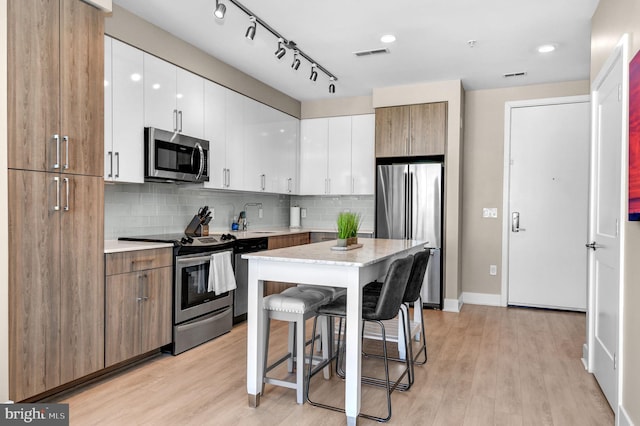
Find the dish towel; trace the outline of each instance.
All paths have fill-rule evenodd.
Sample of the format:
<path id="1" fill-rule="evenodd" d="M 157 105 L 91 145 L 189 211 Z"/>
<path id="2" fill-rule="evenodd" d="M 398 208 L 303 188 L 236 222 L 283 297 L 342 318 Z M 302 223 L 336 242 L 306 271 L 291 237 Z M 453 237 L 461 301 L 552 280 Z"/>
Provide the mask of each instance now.
<path id="1" fill-rule="evenodd" d="M 231 262 L 231 251 L 225 251 L 220 253 L 216 253 L 211 255 L 209 275 L 208 286 L 208 292 L 212 291 L 216 294 L 221 294 L 236 289 L 236 282 Z"/>

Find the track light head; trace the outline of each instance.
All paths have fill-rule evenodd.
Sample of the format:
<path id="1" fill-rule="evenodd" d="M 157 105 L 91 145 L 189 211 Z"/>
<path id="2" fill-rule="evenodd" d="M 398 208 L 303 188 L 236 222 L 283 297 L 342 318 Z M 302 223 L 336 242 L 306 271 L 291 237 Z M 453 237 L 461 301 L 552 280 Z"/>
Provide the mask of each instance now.
<path id="1" fill-rule="evenodd" d="M 335 80 L 335 78 L 334 77 L 330 77 L 330 79 L 329 79 L 331 83 L 329 85 L 329 92 L 330 94 L 334 94 L 335 92 L 335 84 L 333 83 Z"/>
<path id="2" fill-rule="evenodd" d="M 283 42 L 284 40 L 280 38 L 278 41 L 278 48 L 276 52 L 274 53 L 278 59 L 280 59 L 285 55 L 286 51 L 284 45 L 283 47 Z"/>
<path id="3" fill-rule="evenodd" d="M 298 52 L 296 49 L 294 52 L 294 59 L 291 66 L 294 70 L 298 70 L 299 67 L 301 63 L 300 59 L 298 57 Z"/>
<path id="4" fill-rule="evenodd" d="M 318 76 L 316 69 L 317 64 L 313 63 L 311 68 L 311 72 L 310 79 L 311 80 L 315 82 L 317 79 L 317 74 Z"/>
<path id="5" fill-rule="evenodd" d="M 256 23 L 256 18 L 252 16 L 250 17 L 250 21 L 253 24 L 248 27 L 246 32 L 245 37 L 250 40 L 253 40 L 255 36 L 257 24 Z"/>
<path id="6" fill-rule="evenodd" d="M 226 6 L 223 4 L 218 1 L 220 0 L 216 0 L 216 7 L 213 13 L 215 17 L 219 19 L 223 19 L 225 15 L 226 11 Z"/>

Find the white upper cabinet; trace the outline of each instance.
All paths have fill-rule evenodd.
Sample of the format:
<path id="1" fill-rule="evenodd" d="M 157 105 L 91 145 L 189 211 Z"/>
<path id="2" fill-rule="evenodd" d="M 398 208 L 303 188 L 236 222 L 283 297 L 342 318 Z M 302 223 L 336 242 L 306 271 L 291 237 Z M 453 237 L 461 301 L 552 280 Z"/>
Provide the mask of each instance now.
<path id="1" fill-rule="evenodd" d="M 144 179 L 144 123 L 143 52 L 117 40 L 105 36 L 105 180 L 119 182 L 142 183 Z"/>
<path id="2" fill-rule="evenodd" d="M 322 195 L 327 194 L 328 129 L 328 119 L 323 118 L 301 120 L 300 157 L 300 179 L 299 192 L 303 195 Z"/>
<path id="3" fill-rule="evenodd" d="M 375 145 L 374 118 L 373 113 L 368 115 L 309 119 L 301 120 L 300 165 L 300 195 L 317 195 L 332 194 L 339 195 L 362 194 L 374 194 L 374 188 Z"/>
<path id="4" fill-rule="evenodd" d="M 351 139 L 351 172 L 352 184 L 351 193 L 360 195 L 369 194 L 374 194 L 375 188 L 375 114 L 352 116 Z"/>
<path id="5" fill-rule="evenodd" d="M 226 189 L 241 190 L 245 190 L 244 177 L 244 157 L 245 153 L 244 134 L 244 103 L 245 97 L 231 90 L 226 90 L 226 109 L 225 113 L 226 127 Z"/>
<path id="6" fill-rule="evenodd" d="M 197 75 L 184 70 L 180 68 L 176 68 L 177 72 L 176 108 L 178 112 L 178 131 L 192 137 L 200 138 L 204 138 L 204 79 Z"/>
<path id="7" fill-rule="evenodd" d="M 275 182 L 274 184 L 275 192 L 283 194 L 298 194 L 298 170 L 299 144 L 298 142 L 300 121 L 296 118 L 282 112 L 274 110 L 276 117 L 276 126 L 274 130 L 278 136 L 276 145 L 273 150 L 277 161 L 273 164 L 277 165 L 274 178 Z"/>
<path id="8" fill-rule="evenodd" d="M 217 84 L 207 80 L 204 86 L 205 93 L 204 104 L 204 139 L 209 141 L 209 156 L 208 160 L 209 178 L 209 182 L 204 183 L 205 188 L 225 189 L 227 180 L 227 167 L 226 157 L 227 153 L 226 132 L 226 96 L 227 89 Z"/>
<path id="9" fill-rule="evenodd" d="M 177 67 L 152 55 L 144 53 L 144 122 L 146 127 L 155 127 L 163 130 L 180 132 L 193 137 L 204 138 L 204 79 L 194 74 Z"/>
<path id="10" fill-rule="evenodd" d="M 327 190 L 327 194 L 351 194 L 351 116 L 345 117 L 332 117 L 328 119 L 328 133 Z"/>

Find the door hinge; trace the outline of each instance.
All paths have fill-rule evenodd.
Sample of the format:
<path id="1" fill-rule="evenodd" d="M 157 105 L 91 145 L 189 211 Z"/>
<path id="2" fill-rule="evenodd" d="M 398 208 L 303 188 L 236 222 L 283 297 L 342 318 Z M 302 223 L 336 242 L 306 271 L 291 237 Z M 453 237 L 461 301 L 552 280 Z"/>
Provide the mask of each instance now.
<path id="1" fill-rule="evenodd" d="M 618 101 L 621 101 L 622 99 L 622 87 L 621 83 L 619 84 L 618 85 Z"/>

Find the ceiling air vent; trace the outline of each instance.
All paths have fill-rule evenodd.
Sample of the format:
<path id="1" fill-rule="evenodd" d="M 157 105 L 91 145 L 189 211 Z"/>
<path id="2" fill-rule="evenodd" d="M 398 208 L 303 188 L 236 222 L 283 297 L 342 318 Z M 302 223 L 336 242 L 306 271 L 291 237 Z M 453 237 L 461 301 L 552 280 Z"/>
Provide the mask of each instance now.
<path id="1" fill-rule="evenodd" d="M 515 72 L 513 73 L 507 73 L 502 75 L 506 78 L 519 77 L 527 76 L 525 75 L 528 73 L 524 72 Z"/>
<path id="2" fill-rule="evenodd" d="M 368 56 L 373 55 L 390 53 L 389 49 L 385 48 L 379 48 L 377 49 L 365 50 L 353 52 L 354 55 L 359 57 L 364 56 Z"/>

